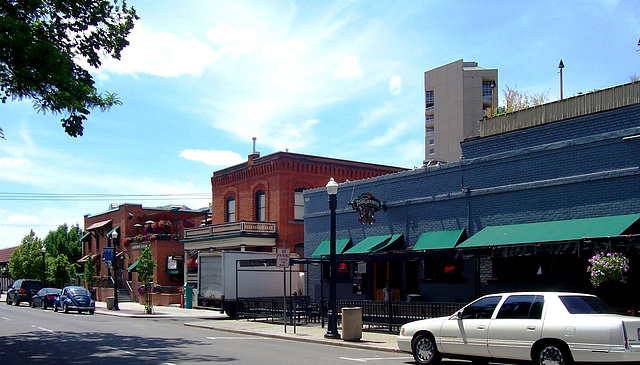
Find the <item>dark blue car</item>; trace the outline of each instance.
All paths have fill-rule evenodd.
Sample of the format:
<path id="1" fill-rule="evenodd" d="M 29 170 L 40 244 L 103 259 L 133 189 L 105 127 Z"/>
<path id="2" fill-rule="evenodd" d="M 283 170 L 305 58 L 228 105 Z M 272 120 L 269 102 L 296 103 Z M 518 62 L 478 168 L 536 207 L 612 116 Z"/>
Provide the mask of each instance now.
<path id="1" fill-rule="evenodd" d="M 32 297 L 31 302 L 31 307 L 35 308 L 38 307 L 45 309 L 49 307 L 53 307 L 56 299 L 61 293 L 61 289 L 55 288 L 42 288 Z"/>
<path id="2" fill-rule="evenodd" d="M 66 313 L 70 311 L 76 311 L 80 313 L 85 311 L 92 315 L 95 311 L 95 302 L 91 298 L 90 292 L 86 288 L 78 286 L 68 286 L 63 288 L 61 294 L 55 301 L 53 308 L 56 312 L 60 309 Z"/>

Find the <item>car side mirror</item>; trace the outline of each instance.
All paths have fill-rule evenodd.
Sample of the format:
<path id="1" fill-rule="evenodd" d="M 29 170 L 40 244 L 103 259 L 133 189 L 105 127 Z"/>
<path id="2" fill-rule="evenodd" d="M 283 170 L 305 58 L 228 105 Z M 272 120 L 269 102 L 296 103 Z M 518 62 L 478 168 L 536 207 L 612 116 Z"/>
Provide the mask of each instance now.
<path id="1" fill-rule="evenodd" d="M 463 311 L 462 309 L 460 310 L 455 313 L 454 314 L 451 319 L 455 319 L 460 320 L 462 319 L 462 315 Z"/>

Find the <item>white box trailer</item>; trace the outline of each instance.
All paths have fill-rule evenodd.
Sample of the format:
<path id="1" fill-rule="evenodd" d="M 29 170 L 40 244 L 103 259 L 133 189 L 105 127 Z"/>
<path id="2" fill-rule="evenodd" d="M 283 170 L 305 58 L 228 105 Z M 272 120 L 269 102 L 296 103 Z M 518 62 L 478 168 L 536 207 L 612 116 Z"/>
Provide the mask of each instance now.
<path id="1" fill-rule="evenodd" d="M 235 317 L 237 298 L 277 297 L 281 297 L 285 294 L 290 295 L 294 290 L 299 293 L 302 285 L 299 274 L 294 266 L 294 272 L 290 275 L 288 267 L 285 274 L 284 268 L 275 266 L 277 254 L 272 253 L 245 251 L 221 251 L 209 253 L 200 251 L 198 259 L 198 305 L 215 308 L 225 312 L 231 317 Z"/>

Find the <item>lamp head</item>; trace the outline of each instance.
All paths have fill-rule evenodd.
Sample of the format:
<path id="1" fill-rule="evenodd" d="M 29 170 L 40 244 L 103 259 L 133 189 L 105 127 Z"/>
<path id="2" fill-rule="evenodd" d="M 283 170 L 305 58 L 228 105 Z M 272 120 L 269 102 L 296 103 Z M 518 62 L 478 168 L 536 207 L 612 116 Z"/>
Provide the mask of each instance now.
<path id="1" fill-rule="evenodd" d="M 44 246 L 42 246 L 41 249 L 41 253 L 44 254 L 46 253 L 46 250 Z"/>
<path id="2" fill-rule="evenodd" d="M 337 195 L 338 187 L 338 185 L 332 177 L 329 181 L 326 186 L 328 195 Z"/>
<path id="3" fill-rule="evenodd" d="M 117 231 L 113 231 L 111 235 L 112 239 L 117 239 L 118 237 L 118 233 Z"/>

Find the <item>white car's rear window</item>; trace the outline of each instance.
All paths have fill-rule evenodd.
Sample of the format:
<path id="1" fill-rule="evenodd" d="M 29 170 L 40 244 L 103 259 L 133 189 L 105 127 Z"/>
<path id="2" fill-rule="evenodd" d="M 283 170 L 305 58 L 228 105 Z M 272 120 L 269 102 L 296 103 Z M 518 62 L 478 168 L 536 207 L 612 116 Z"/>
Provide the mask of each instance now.
<path id="1" fill-rule="evenodd" d="M 570 295 L 565 295 L 563 296 L 559 296 L 559 298 L 566 308 L 571 314 L 604 314 L 613 313 L 607 304 L 599 298 L 590 296 Z"/>

